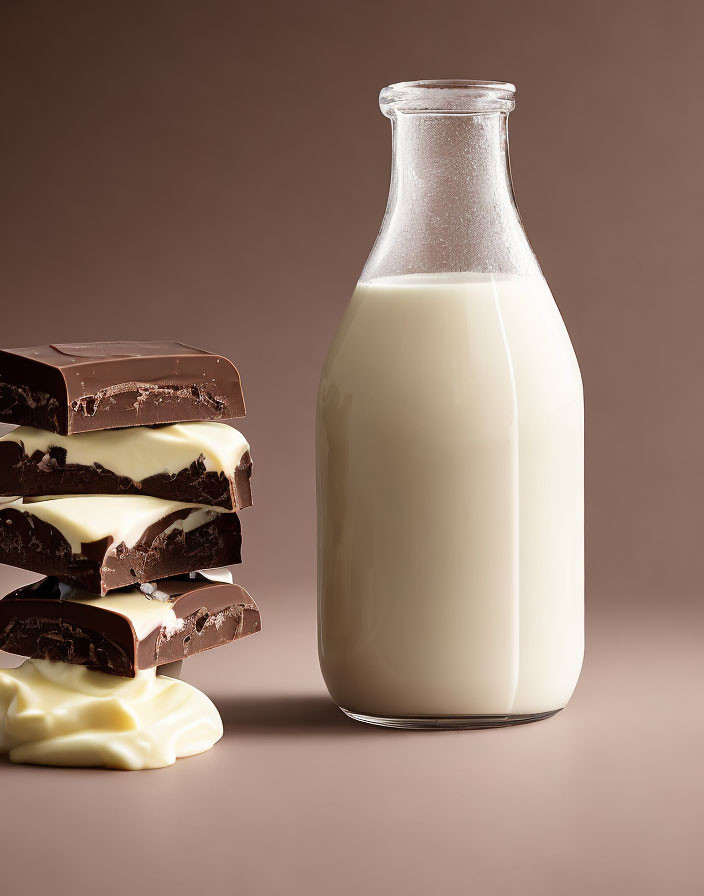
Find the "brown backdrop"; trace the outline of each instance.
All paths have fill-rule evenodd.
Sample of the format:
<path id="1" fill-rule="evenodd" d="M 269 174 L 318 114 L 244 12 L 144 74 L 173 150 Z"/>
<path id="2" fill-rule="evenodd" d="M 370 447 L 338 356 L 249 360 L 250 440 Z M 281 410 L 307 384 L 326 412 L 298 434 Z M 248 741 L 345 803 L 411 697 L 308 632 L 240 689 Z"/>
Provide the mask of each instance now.
<path id="1" fill-rule="evenodd" d="M 519 89 L 511 124 L 512 160 L 518 200 L 528 232 L 565 318 L 582 366 L 587 404 L 588 576 L 595 605 L 603 584 L 614 585 L 624 600 L 655 594 L 672 599 L 691 593 L 702 578 L 701 373 L 701 120 L 698 111 L 704 7 L 694 2 L 414 2 L 70 2 L 4 2 L 0 54 L 2 92 L 0 290 L 4 311 L 1 343 L 8 345 L 114 338 L 176 338 L 226 353 L 241 367 L 250 412 L 246 424 L 256 460 L 256 509 L 245 517 L 248 581 L 312 582 L 314 571 L 313 406 L 323 355 L 378 228 L 386 197 L 390 155 L 389 126 L 376 107 L 378 90 L 392 81 L 422 77 L 474 77 L 512 80 Z"/>
<path id="2" fill-rule="evenodd" d="M 12 767 L 0 761 L 2 892 L 125 895 L 124 865 L 144 892 L 224 894 L 488 893 L 526 896 L 691 893 L 702 880 L 701 603 L 704 516 L 701 275 L 703 3 L 678 0 L 434 0 L 227 2 L 208 0 L 4 0 L 0 4 L 0 345 L 105 339 L 179 339 L 231 355 L 242 371 L 249 411 L 243 427 L 254 448 L 257 505 L 243 514 L 245 562 L 238 573 L 263 610 L 263 634 L 188 662 L 186 676 L 216 700 L 227 736 L 211 753 L 159 772 L 130 775 Z M 574 700 L 556 719 L 506 731 L 430 735 L 383 731 L 347 721 L 328 701 L 318 671 L 315 646 L 313 417 L 315 390 L 325 351 L 376 234 L 386 200 L 390 158 L 389 126 L 376 107 L 379 88 L 405 78 L 510 79 L 519 89 L 511 126 L 513 172 L 522 216 L 578 351 L 587 399 L 588 658 Z M 5 568 L 0 583 L 6 588 L 35 577 Z"/>

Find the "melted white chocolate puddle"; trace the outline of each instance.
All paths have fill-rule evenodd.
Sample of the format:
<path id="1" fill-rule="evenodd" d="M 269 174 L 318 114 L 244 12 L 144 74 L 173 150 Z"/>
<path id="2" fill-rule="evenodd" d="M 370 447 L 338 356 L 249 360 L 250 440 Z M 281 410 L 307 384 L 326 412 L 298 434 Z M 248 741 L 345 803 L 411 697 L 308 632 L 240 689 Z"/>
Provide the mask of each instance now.
<path id="1" fill-rule="evenodd" d="M 158 768 L 173 764 L 176 759 L 207 751 L 222 737 L 223 729 L 219 713 L 207 696 L 185 682 L 156 674 L 156 669 L 139 671 L 135 678 L 124 678 L 86 669 L 80 666 L 42 660 L 26 660 L 18 669 L 0 670 L 0 753 L 8 753 L 12 762 L 62 766 L 92 766 L 130 770 Z"/>

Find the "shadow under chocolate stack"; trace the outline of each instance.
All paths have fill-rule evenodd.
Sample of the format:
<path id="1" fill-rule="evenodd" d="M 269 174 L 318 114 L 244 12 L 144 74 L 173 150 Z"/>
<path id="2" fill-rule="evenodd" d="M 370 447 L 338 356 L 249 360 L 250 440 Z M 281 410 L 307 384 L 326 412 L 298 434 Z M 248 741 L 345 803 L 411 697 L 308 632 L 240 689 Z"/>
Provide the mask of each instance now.
<path id="1" fill-rule="evenodd" d="M 238 371 L 226 358 L 176 343 L 121 342 L 43 346 L 0 351 L 0 422 L 18 425 L 0 439 L 0 516 L 0 562 L 37 572 L 47 577 L 0 599 L 0 649 L 31 658 L 74 664 L 118 676 L 134 677 L 138 671 L 180 662 L 187 657 L 260 630 L 257 605 L 224 567 L 241 563 L 241 530 L 237 511 L 251 504 L 251 457 L 245 437 L 222 420 L 244 416 L 245 408 Z"/>

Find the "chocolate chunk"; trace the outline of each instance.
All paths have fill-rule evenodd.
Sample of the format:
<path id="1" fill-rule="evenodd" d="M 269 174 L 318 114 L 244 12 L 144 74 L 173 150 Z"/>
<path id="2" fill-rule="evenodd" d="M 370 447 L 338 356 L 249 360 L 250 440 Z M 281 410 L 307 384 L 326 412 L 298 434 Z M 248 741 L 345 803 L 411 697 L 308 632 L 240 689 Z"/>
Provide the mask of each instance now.
<path id="1" fill-rule="evenodd" d="M 241 535 L 238 514 L 146 497 L 81 496 L 42 500 L 31 503 L 13 502 L 0 507 L 0 562 L 52 576 L 93 593 L 104 594 L 117 588 L 201 569 L 239 563 L 241 559 Z"/>
<path id="2" fill-rule="evenodd" d="M 64 344 L 0 350 L 0 422 L 13 423 L 64 434 L 123 427 L 197 420 L 218 420 L 244 416 L 245 410 L 239 374 L 233 364 L 224 357 L 175 342 L 115 342 L 109 343 Z"/>
<path id="3" fill-rule="evenodd" d="M 139 480 L 118 474 L 96 462 L 91 465 L 66 463 L 67 451 L 63 448 L 52 447 L 48 452 L 35 451 L 28 457 L 22 445 L 16 442 L 0 440 L 0 495 L 10 496 L 77 495 L 97 494 L 110 495 L 143 495 L 196 504 L 216 506 L 229 510 L 241 509 L 252 505 L 252 498 L 250 481 L 252 469 L 251 457 L 248 451 L 243 454 L 237 466 L 230 472 L 205 470 L 201 458 L 196 458 L 189 466 L 174 473 L 158 473 Z"/>
<path id="4" fill-rule="evenodd" d="M 125 677 L 133 677 L 138 670 L 178 663 L 189 656 L 230 642 L 260 630 L 260 613 L 249 595 L 241 586 L 180 577 L 157 582 L 152 597 L 135 588 L 115 592 L 107 597 L 99 597 L 71 587 L 54 578 L 47 578 L 12 593 L 0 601 L 0 649 L 23 656 L 82 665 L 91 669 Z"/>

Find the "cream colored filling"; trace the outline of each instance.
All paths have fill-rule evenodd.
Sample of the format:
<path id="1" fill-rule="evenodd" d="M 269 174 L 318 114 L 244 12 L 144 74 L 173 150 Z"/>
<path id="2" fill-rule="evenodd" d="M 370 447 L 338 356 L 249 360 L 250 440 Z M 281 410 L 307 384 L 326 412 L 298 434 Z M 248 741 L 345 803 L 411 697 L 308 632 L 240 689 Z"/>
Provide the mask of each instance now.
<path id="1" fill-rule="evenodd" d="M 195 573 L 191 573 L 191 577 L 195 578 L 199 575 L 209 581 L 217 583 L 229 584 L 233 584 L 233 578 L 232 573 L 227 567 L 219 567 L 203 570 L 199 570 Z"/>
<path id="2" fill-rule="evenodd" d="M 174 521 L 165 531 L 179 529 L 188 532 L 213 520 L 219 513 L 226 512 L 221 509 L 138 495 L 111 496 L 99 495 L 82 495 L 80 496 L 31 498 L 4 503 L 5 507 L 10 506 L 36 517 L 52 525 L 60 531 L 69 543 L 74 554 L 81 553 L 81 544 L 99 540 L 108 536 L 113 536 L 113 547 L 123 542 L 128 547 L 132 547 L 148 527 L 175 511 L 186 509 L 192 510 L 188 517 Z"/>
<path id="3" fill-rule="evenodd" d="M 0 753 L 8 753 L 12 762 L 65 766 L 95 766 L 131 770 L 163 767 L 173 764 L 176 759 L 206 751 L 219 740 L 223 732 L 220 716 L 208 697 L 183 681 L 157 675 L 155 669 L 139 671 L 135 678 L 121 678 L 79 666 L 40 660 L 27 660 L 18 669 L 0 671 Z"/>
<path id="4" fill-rule="evenodd" d="M 202 455 L 206 470 L 231 475 L 250 447 L 240 431 L 223 423 L 211 422 L 191 422 L 152 428 L 140 426 L 121 429 L 80 433 L 66 436 L 22 426 L 15 429 L 3 436 L 0 441 L 12 441 L 23 445 L 26 455 L 31 456 L 36 450 L 47 454 L 53 446 L 65 449 L 67 463 L 90 466 L 97 463 L 118 475 L 125 476 L 136 482 L 160 473 L 176 474 Z"/>
<path id="5" fill-rule="evenodd" d="M 103 597 L 94 595 L 84 591 L 77 591 L 74 596 L 64 600 L 104 609 L 126 617 L 131 623 L 137 636 L 141 640 L 158 628 L 163 629 L 168 638 L 184 627 L 184 620 L 176 616 L 171 601 L 148 597 L 142 590 L 136 588 Z"/>

